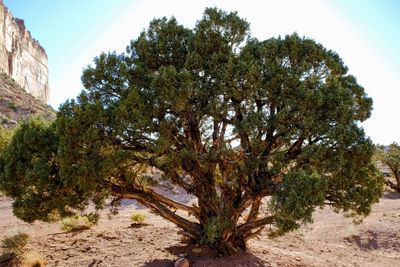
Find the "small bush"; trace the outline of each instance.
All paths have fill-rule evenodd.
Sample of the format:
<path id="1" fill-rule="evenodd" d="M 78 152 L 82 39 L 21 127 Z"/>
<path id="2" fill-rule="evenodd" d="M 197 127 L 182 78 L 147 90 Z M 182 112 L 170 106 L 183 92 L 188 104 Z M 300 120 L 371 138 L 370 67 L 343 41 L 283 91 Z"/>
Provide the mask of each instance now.
<path id="1" fill-rule="evenodd" d="M 76 215 L 75 216 L 69 217 L 62 220 L 61 225 L 61 229 L 64 231 L 76 231 L 90 229 L 94 224 L 94 223 L 90 221 L 88 217 L 84 216 Z"/>
<path id="2" fill-rule="evenodd" d="M 6 80 L 8 80 L 10 78 L 8 74 L 6 73 L 1 73 L 0 76 Z"/>
<path id="3" fill-rule="evenodd" d="M 3 249 L 3 253 L 0 257 L 0 264 L 15 266 L 28 267 L 39 267 L 44 265 L 42 256 L 38 252 L 34 250 L 29 246 L 30 240 L 30 236 L 26 233 L 22 231 L 17 231 L 16 234 L 6 238 L 2 241 L 1 248 Z"/>
<path id="4" fill-rule="evenodd" d="M 348 236 L 352 238 L 356 237 L 360 235 L 359 231 L 353 226 L 351 226 L 347 229 L 348 235 Z"/>
<path id="5" fill-rule="evenodd" d="M 23 256 L 20 260 L 20 265 L 18 266 L 25 267 L 39 267 L 44 266 L 44 262 L 43 258 L 41 254 L 34 250 L 28 250 L 27 252 L 23 254 Z"/>
<path id="6" fill-rule="evenodd" d="M 139 223 L 143 223 L 144 221 L 147 217 L 147 215 L 143 213 L 138 212 L 134 212 L 130 217 L 130 219 L 134 221 Z"/>
<path id="7" fill-rule="evenodd" d="M 8 107 L 14 110 L 16 110 L 17 106 L 15 102 L 12 101 L 8 103 Z"/>

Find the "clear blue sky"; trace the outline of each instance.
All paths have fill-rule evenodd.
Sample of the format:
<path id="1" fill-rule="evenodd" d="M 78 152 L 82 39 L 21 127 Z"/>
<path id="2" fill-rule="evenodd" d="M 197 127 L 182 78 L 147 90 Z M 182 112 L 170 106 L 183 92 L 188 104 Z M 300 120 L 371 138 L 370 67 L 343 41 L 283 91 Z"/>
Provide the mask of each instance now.
<path id="1" fill-rule="evenodd" d="M 235 10 L 251 23 L 252 35 L 260 39 L 265 39 L 294 32 L 314 39 L 330 49 L 337 51 L 349 68 L 350 73 L 356 76 L 359 82 L 374 101 L 374 109 L 371 118 L 361 125 L 375 143 L 388 144 L 394 141 L 400 143 L 400 123 L 397 123 L 400 112 L 400 45 L 400 0 L 300 0 L 264 1 L 209 0 L 197 1 L 171 0 L 167 1 L 99 0 L 4 0 L 4 4 L 10 9 L 14 16 L 25 20 L 26 27 L 45 49 L 49 58 L 50 92 L 50 103 L 55 109 L 69 98 L 74 98 L 82 89 L 80 78 L 83 68 L 92 62 L 93 58 L 103 51 L 123 51 L 130 40 L 135 39 L 142 30 L 147 27 L 150 20 L 155 17 L 174 15 L 181 24 L 192 28 L 196 21 L 201 18 L 204 8 L 208 6 L 216 6 L 228 11 Z"/>

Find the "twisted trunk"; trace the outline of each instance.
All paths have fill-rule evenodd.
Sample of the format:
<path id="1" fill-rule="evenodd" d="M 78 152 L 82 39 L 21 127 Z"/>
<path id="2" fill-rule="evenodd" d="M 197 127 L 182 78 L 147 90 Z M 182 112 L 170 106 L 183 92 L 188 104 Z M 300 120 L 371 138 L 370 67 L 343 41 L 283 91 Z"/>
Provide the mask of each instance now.
<path id="1" fill-rule="evenodd" d="M 250 201 L 246 201 L 246 207 L 251 207 L 246 221 L 242 224 L 238 224 L 238 220 L 244 210 L 242 205 L 234 205 L 234 199 L 224 198 L 224 204 L 215 211 L 214 207 L 201 208 L 205 203 L 209 202 L 210 197 L 204 193 L 198 198 L 199 202 L 204 204 L 199 207 L 195 206 L 188 206 L 165 197 L 150 189 L 137 189 L 133 187 L 124 187 L 114 186 L 112 190 L 112 195 L 117 197 L 134 199 L 146 206 L 156 214 L 173 223 L 183 230 L 179 233 L 188 237 L 195 243 L 205 243 L 223 255 L 229 255 L 246 250 L 246 242 L 260 233 L 266 224 L 272 223 L 273 217 L 271 216 L 260 219 L 257 217 L 261 203 L 261 198 Z M 176 214 L 177 209 L 188 212 L 189 215 L 193 216 L 201 223 L 193 222 Z M 213 240 L 210 240 L 210 231 L 208 227 L 214 227 L 221 230 L 214 233 Z M 211 226 L 211 217 L 216 219 Z M 213 213 L 210 216 L 210 209 Z"/>

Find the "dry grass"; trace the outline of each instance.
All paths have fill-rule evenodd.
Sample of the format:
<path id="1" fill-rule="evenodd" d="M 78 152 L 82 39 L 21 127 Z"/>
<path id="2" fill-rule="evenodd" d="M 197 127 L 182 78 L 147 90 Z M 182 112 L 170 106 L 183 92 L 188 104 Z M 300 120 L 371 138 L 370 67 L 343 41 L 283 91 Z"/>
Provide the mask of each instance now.
<path id="1" fill-rule="evenodd" d="M 20 266 L 23 267 L 39 267 L 44 266 L 44 261 L 42 255 L 37 252 L 38 251 L 32 250 L 28 250 L 27 252 L 23 254 L 21 259 L 20 260 Z"/>
<path id="2" fill-rule="evenodd" d="M 93 226 L 93 223 L 89 221 L 90 220 L 86 217 L 78 215 L 70 217 L 69 217 L 62 220 L 61 225 L 61 229 L 64 231 L 77 231 L 89 229 Z"/>
<path id="3" fill-rule="evenodd" d="M 134 221 L 139 223 L 143 223 L 144 221 L 147 217 L 147 215 L 143 213 L 139 212 L 135 212 L 131 214 L 130 219 Z"/>

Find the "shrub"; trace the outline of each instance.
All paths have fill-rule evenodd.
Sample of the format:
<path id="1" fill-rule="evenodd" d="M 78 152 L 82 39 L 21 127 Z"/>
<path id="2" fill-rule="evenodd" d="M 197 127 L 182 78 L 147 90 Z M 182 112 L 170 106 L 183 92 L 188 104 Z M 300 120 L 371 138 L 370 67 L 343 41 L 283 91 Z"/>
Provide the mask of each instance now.
<path id="1" fill-rule="evenodd" d="M 3 253 L 0 257 L 0 264 L 11 264 L 12 266 L 35 267 L 43 266 L 43 258 L 38 252 L 34 250 L 29 246 L 30 240 L 30 236 L 23 231 L 19 230 L 13 235 L 4 239 L 2 242 L 1 247 L 3 249 Z"/>
<path id="2" fill-rule="evenodd" d="M 75 215 L 64 219 L 61 222 L 61 229 L 64 231 L 76 231 L 89 229 L 95 224 L 86 216 Z"/>
<path id="3" fill-rule="evenodd" d="M 8 74 L 6 73 L 1 73 L 0 76 L 4 79 L 8 80 L 10 78 Z"/>
<path id="4" fill-rule="evenodd" d="M 359 231 L 353 226 L 351 226 L 347 229 L 348 235 L 349 237 L 353 238 L 359 236 L 360 236 L 360 235 Z"/>
<path id="5" fill-rule="evenodd" d="M 23 267 L 39 267 L 44 266 L 43 257 L 41 254 L 34 250 L 28 250 L 28 251 L 24 253 L 22 258 L 20 260 L 20 266 Z"/>
<path id="6" fill-rule="evenodd" d="M 135 212 L 131 214 L 130 219 L 134 221 L 139 223 L 143 223 L 144 221 L 147 217 L 147 215 L 143 213 L 139 212 Z"/>
<path id="7" fill-rule="evenodd" d="M 8 107 L 14 110 L 16 110 L 17 106 L 15 102 L 12 101 L 8 103 Z"/>

